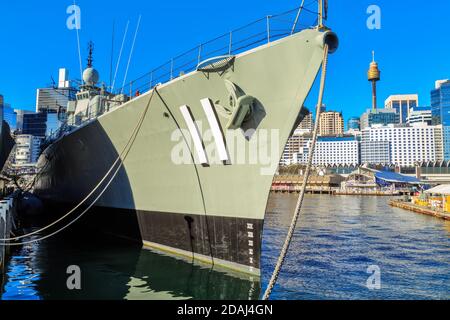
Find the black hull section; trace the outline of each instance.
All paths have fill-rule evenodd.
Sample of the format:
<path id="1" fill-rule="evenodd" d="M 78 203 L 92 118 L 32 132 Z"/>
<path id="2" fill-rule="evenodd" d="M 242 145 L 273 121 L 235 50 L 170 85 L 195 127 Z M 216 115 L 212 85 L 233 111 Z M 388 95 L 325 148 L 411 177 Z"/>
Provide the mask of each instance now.
<path id="1" fill-rule="evenodd" d="M 144 243 L 148 242 L 173 248 L 184 251 L 186 253 L 191 253 L 193 258 L 199 258 L 194 255 L 202 255 L 204 258 L 211 257 L 212 263 L 226 266 L 230 266 L 225 262 L 249 267 L 249 272 L 254 272 L 260 270 L 260 257 L 262 238 L 263 221 L 249 219 L 220 217 L 201 215 L 188 215 L 172 213 L 142 212 L 141 210 L 138 214 L 142 237 Z"/>
<path id="2" fill-rule="evenodd" d="M 257 220 L 237 218 L 231 218 L 201 215 L 191 215 L 176 213 L 169 213 L 140 211 L 112 208 L 94 207 L 76 224 L 76 231 L 83 233 L 88 230 L 94 233 L 103 233 L 115 236 L 135 242 L 143 243 L 145 247 L 194 260 L 197 260 L 238 271 L 259 275 L 263 226 L 263 220 Z M 51 204 L 45 206 L 52 212 L 64 213 L 71 209 L 70 207 Z"/>

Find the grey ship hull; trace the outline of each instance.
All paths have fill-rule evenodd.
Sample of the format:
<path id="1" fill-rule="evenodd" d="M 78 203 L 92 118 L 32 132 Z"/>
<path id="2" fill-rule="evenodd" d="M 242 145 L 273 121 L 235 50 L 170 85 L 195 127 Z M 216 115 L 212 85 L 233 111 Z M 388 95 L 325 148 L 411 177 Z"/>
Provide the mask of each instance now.
<path id="1" fill-rule="evenodd" d="M 150 107 L 119 173 L 96 204 L 99 220 L 115 225 L 110 231 L 123 234 L 126 229 L 136 230 L 134 236 L 141 239 L 145 247 L 161 250 L 252 274 L 260 274 L 260 257 L 264 216 L 270 188 L 282 152 L 321 65 L 325 41 L 333 40 L 334 35 L 313 30 L 306 30 L 297 34 L 260 47 L 236 56 L 232 66 L 223 72 L 206 73 L 198 71 L 187 74 L 158 87 L 157 92 L 149 92 L 125 104 L 61 138 L 45 150 L 39 161 L 41 172 L 35 186 L 35 193 L 45 201 L 56 203 L 76 204 L 93 190 L 126 146 L 146 107 Z M 188 106 L 192 118 L 206 130 L 210 129 L 210 123 L 200 101 L 208 97 L 213 104 L 230 160 L 225 163 L 219 159 L 217 139 L 207 151 L 208 163 L 200 164 L 201 153 L 188 141 L 196 134 L 189 127 L 181 106 Z M 255 98 L 253 113 L 238 130 L 224 130 L 230 118 L 218 109 L 231 99 L 224 80 L 232 81 L 242 93 Z M 270 166 L 262 161 L 238 161 L 240 150 L 232 148 L 232 143 L 248 148 L 259 138 L 259 153 L 275 150 L 276 157 Z M 174 149 L 180 142 L 185 144 L 196 163 L 181 164 L 174 162 Z M 173 135 L 181 130 L 188 133 L 181 140 L 174 142 Z M 225 131 L 234 133 L 234 142 L 229 140 Z M 244 135 L 244 130 L 254 130 L 252 135 Z M 208 148 L 202 134 L 204 149 Z M 277 132 L 274 139 L 270 133 Z"/>

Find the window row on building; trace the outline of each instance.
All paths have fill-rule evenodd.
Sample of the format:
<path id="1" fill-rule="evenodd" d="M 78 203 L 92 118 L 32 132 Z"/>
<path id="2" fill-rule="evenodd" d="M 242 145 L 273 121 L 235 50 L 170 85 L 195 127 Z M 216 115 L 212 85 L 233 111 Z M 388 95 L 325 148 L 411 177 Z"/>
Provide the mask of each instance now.
<path id="1" fill-rule="evenodd" d="M 351 136 L 319 137 L 316 146 L 313 163 L 317 165 L 332 166 L 340 165 L 371 164 L 392 164 L 404 167 L 411 167 L 420 162 L 429 162 L 440 161 L 444 160 L 443 145 L 444 140 L 442 126 L 430 126 L 424 123 L 411 125 L 374 125 L 361 131 L 361 137 Z M 302 136 L 294 136 L 283 154 L 282 164 L 301 163 L 307 163 L 312 142 L 311 134 Z"/>

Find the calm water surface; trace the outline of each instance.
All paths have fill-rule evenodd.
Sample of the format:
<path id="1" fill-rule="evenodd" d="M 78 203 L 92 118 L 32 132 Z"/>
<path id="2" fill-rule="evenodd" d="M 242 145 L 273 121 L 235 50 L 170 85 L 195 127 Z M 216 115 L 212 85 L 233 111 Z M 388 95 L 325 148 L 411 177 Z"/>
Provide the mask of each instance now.
<path id="1" fill-rule="evenodd" d="M 335 197 L 314 195 L 308 197 L 284 268 L 273 294 L 272 299 L 450 299 L 450 222 L 390 207 L 387 198 L 363 197 Z M 285 236 L 297 197 L 292 195 L 272 195 L 267 212 L 263 248 L 263 275 L 261 279 L 239 276 L 158 254 L 122 243 L 114 239 L 83 239 L 81 234 L 64 235 L 64 238 L 55 238 L 15 249 L 9 264 L 1 298 L 5 300 L 30 299 L 258 299 L 271 274 Z M 79 265 L 82 271 L 82 291 L 68 291 L 66 285 L 67 275 L 66 270 L 69 265 Z M 381 273 L 381 290 L 369 290 L 366 285 L 368 277 L 367 267 L 377 265 Z"/>

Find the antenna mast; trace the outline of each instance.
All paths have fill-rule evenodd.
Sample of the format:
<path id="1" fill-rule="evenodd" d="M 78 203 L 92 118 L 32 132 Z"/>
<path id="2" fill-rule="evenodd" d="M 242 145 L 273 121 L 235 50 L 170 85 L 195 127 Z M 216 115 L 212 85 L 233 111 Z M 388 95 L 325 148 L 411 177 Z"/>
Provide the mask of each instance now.
<path id="1" fill-rule="evenodd" d="M 134 49 L 136 40 L 138 33 L 141 21 L 142 15 L 140 15 L 138 20 L 136 29 L 132 45 L 131 49 L 127 66 L 125 73 L 125 74 L 121 91 L 121 93 L 123 93 L 130 65 Z M 131 84 L 130 86 L 130 91 L 131 89 Z"/>
<path id="2" fill-rule="evenodd" d="M 115 72 L 111 88 L 111 92 L 115 91 L 114 90 L 116 80 L 118 71 L 120 64 L 123 50 L 126 38 L 127 35 L 130 22 L 129 20 L 128 20 L 122 42 L 121 48 L 119 54 Z"/>
<path id="3" fill-rule="evenodd" d="M 112 36 L 112 41 L 111 52 L 110 69 L 110 80 L 109 85 L 110 89 L 112 89 L 113 75 L 113 65 L 114 57 L 115 33 L 115 20 L 113 21 Z"/>
<path id="4" fill-rule="evenodd" d="M 88 44 L 89 52 L 87 60 L 87 68 L 92 68 L 93 64 L 93 57 L 94 45 L 92 41 L 91 40 Z"/>

